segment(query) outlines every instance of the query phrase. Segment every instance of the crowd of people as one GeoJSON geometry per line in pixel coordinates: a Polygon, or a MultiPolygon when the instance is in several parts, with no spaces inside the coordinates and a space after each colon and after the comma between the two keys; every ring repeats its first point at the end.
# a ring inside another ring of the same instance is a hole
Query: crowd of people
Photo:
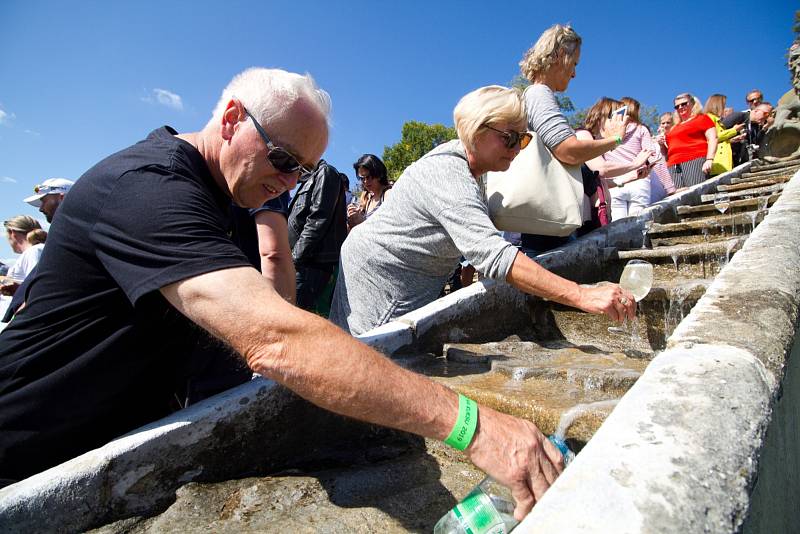
{"type": "Polygon", "coordinates": [[[0,487],[45,469],[250,376],[251,371],[273,379],[319,406],[354,418],[451,442],[452,429],[465,424],[460,445],[476,465],[513,490],[517,519],[527,513],[564,467],[561,456],[534,424],[481,406],[469,423],[460,416],[464,400],[444,386],[402,368],[353,337],[435,300],[460,262],[468,263],[484,277],[507,282],[523,291],[619,321],[635,316],[634,297],[616,283],[586,288],[546,270],[530,258],[569,239],[524,234],[516,247],[492,223],[480,183],[487,171],[504,171],[536,134],[560,163],[583,166],[586,223],[579,233],[637,213],[653,202],[754,156],[772,111],[758,90],[748,94],[748,112],[731,112],[723,95],[712,95],[703,109],[697,97],[683,92],[674,99],[675,113],[664,114],[655,135],[640,121],[640,103],[633,98],[601,98],[587,113],[584,127],[574,131],[559,108],[554,93],[566,90],[580,60],[581,39],[570,26],[556,25],[546,31],[524,56],[519,66],[530,84],[524,93],[498,85],[473,90],[458,101],[453,114],[458,138],[437,147],[407,168],[393,185],[380,158],[366,153],[352,165],[363,194],[352,196],[348,177],[321,158],[328,142],[330,97],[309,77],[274,69],[252,68],[236,76],[224,90],[210,120],[199,132],[179,133],[168,126],[155,130],[144,140],[102,161],[74,183],[58,178],[43,182],[26,201],[38,207],[52,225],[46,239],[35,218],[20,216],[5,221],[8,240],[20,257],[2,290],[15,296],[10,323],[0,335],[0,487]]]}

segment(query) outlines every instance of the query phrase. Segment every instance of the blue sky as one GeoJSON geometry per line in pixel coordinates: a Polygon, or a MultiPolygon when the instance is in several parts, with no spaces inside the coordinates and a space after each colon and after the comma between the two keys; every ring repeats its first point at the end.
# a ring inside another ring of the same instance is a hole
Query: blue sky
{"type": "MultiPolygon", "coordinates": [[[[167,1],[97,2],[1,0],[0,15],[0,218],[26,213],[45,221],[38,211],[22,202],[34,185],[49,177],[77,178],[100,159],[145,137],[153,129],[166,123],[185,133],[203,128],[222,89],[234,74],[250,66],[278,67],[312,74],[333,99],[333,127],[325,159],[353,178],[352,162],[363,153],[382,154],[384,146],[398,141],[402,124],[408,120],[452,124],[452,108],[462,95],[484,84],[508,84],[517,73],[520,56],[550,24],[570,22],[583,37],[581,63],[567,93],[578,108],[588,106],[600,96],[632,96],[665,112],[670,109],[673,95],[688,90],[704,99],[714,92],[724,93],[738,110],[744,107],[744,93],[758,86],[773,103],[790,87],[784,55],[793,37],[791,28],[796,2],[779,0],[755,2],[677,1],[658,3],[577,1],[543,2],[437,2],[408,0],[404,2],[272,1],[248,2],[167,1]]],[[[5,240],[0,245],[0,259],[14,256],[5,240]]]]}

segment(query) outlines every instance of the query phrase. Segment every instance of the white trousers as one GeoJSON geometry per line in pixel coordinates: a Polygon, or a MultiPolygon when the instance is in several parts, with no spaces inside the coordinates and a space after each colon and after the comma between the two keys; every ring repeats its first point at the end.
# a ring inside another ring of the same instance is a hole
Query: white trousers
{"type": "Polygon", "coordinates": [[[649,177],[631,182],[621,187],[615,187],[610,190],[611,196],[611,202],[612,222],[622,218],[636,215],[650,204],[651,185],[649,177]]]}

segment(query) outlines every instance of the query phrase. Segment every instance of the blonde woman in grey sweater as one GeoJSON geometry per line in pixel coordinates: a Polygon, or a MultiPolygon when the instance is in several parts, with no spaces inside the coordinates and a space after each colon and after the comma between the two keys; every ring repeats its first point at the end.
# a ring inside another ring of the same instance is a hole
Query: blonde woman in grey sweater
{"type": "Polygon", "coordinates": [[[460,139],[440,145],[405,170],[380,210],[350,233],[341,250],[340,267],[330,319],[354,335],[360,334],[435,300],[462,255],[487,278],[506,281],[522,291],[597,314],[602,313],[617,321],[635,316],[635,304],[632,295],[615,284],[586,288],[549,272],[522,254],[503,238],[490,219],[487,206],[479,185],[484,174],[490,171],[505,171],[530,138],[526,131],[527,116],[519,91],[499,86],[488,86],[476,90],[461,98],[454,111],[454,121],[460,139]]]}

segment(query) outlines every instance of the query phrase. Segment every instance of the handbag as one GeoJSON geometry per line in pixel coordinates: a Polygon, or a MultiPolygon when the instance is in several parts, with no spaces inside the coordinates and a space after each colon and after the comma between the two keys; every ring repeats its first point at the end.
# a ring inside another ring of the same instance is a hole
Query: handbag
{"type": "Polygon", "coordinates": [[[583,225],[584,189],[580,166],[566,166],[556,159],[534,131],[533,140],[515,158],[506,172],[488,172],[485,179],[485,193],[491,219],[499,230],[551,236],[567,236],[583,225]]]}

